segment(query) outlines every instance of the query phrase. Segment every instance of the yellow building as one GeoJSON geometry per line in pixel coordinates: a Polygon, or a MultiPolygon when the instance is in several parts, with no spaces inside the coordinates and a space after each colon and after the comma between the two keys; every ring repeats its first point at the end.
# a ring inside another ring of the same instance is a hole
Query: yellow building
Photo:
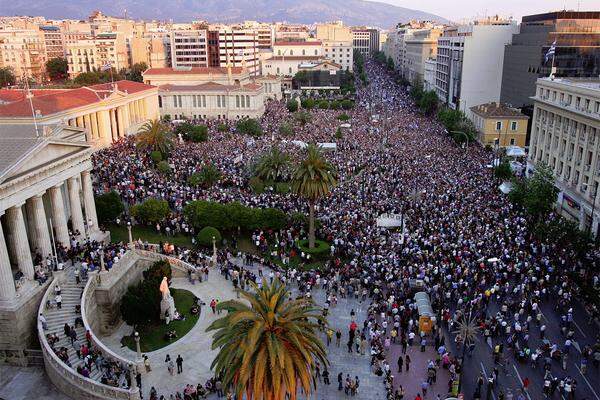
{"type": "Polygon", "coordinates": [[[514,146],[524,147],[526,144],[527,129],[529,117],[523,114],[518,110],[501,103],[493,102],[471,107],[472,116],[472,120],[478,131],[478,136],[477,140],[483,145],[497,145],[501,147],[514,146]]]}
{"type": "Polygon", "coordinates": [[[33,30],[23,29],[10,29],[0,30],[0,67],[11,67],[18,80],[27,77],[35,79],[37,81],[42,81],[45,74],[46,52],[44,34],[38,29],[33,30]]]}

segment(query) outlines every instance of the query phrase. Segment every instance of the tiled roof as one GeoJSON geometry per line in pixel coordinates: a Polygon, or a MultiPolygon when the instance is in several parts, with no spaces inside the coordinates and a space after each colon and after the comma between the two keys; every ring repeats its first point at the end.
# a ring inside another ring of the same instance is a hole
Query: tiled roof
{"type": "Polygon", "coordinates": [[[493,103],[487,103],[471,107],[471,111],[476,114],[485,118],[516,118],[527,119],[529,118],[518,110],[510,107],[505,104],[501,103],[491,102],[493,103]]]}
{"type": "MultiPolygon", "coordinates": [[[[0,89],[0,104],[5,103],[9,103],[19,101],[25,99],[25,91],[22,89],[0,89]]],[[[69,89],[35,89],[30,92],[35,96],[40,96],[64,92],[69,89]]]]}
{"type": "MultiPolygon", "coordinates": [[[[107,83],[74,89],[59,91],[55,91],[49,94],[34,96],[32,100],[34,110],[39,111],[42,116],[51,115],[98,102],[110,96],[113,91],[112,83],[107,83]]],[[[28,100],[24,98],[8,104],[0,105],[0,117],[5,117],[26,118],[32,116],[31,106],[28,100]]],[[[154,86],[132,81],[118,81],[114,83],[119,91],[130,94],[139,92],[154,88],[154,86]]]]}
{"type": "MultiPolygon", "coordinates": [[[[168,74],[181,75],[189,74],[196,75],[221,74],[227,74],[227,67],[194,67],[187,69],[176,69],[168,67],[163,68],[151,68],[147,70],[143,73],[144,76],[153,75],[170,75],[168,74]]],[[[239,74],[243,72],[243,67],[231,67],[232,74],[239,74]]]]}
{"type": "Polygon", "coordinates": [[[275,41],[274,45],[277,46],[321,46],[323,42],[319,41],[275,41]]]}

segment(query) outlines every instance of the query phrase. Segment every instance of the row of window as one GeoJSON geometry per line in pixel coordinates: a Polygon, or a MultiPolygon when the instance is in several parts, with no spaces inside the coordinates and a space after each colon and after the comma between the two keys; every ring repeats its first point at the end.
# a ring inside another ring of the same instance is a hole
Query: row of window
{"type": "MultiPolygon", "coordinates": [[[[173,108],[184,108],[184,98],[191,98],[191,102],[194,108],[207,108],[207,95],[174,95],[172,96],[158,96],[159,107],[163,109],[163,103],[166,99],[166,97],[173,97],[173,108]]],[[[235,108],[251,108],[251,100],[249,95],[235,95],[235,108]]],[[[225,95],[216,95],[217,104],[217,108],[223,108],[227,107],[227,100],[225,95]]]]}
{"type": "Polygon", "coordinates": [[[563,106],[572,106],[581,111],[600,113],[600,101],[592,101],[592,99],[566,93],[555,90],[545,89],[541,86],[538,90],[538,96],[544,100],[550,100],[554,102],[558,101],[563,106]]]}

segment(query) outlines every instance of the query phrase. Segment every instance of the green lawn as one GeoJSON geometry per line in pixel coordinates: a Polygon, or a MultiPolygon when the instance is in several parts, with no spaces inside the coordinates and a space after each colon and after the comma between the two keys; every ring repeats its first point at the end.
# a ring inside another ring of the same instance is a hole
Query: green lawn
{"type": "MultiPolygon", "coordinates": [[[[169,236],[162,234],[158,234],[154,228],[141,225],[136,225],[132,227],[132,234],[133,240],[141,239],[150,243],[158,244],[160,241],[172,243],[178,246],[193,248],[194,246],[189,235],[177,234],[173,236],[169,236]]],[[[114,224],[107,227],[107,228],[111,233],[111,241],[115,243],[128,241],[128,234],[126,226],[118,226],[114,224]]]]}
{"type": "MultiPolygon", "coordinates": [[[[199,316],[190,314],[190,310],[195,300],[194,294],[186,290],[180,289],[171,289],[171,293],[174,299],[176,308],[179,313],[185,317],[185,320],[173,321],[168,325],[163,322],[159,324],[146,325],[138,327],[138,331],[140,335],[140,346],[142,352],[150,352],[164,347],[172,343],[186,335],[195,325],[198,320],[199,316]],[[166,332],[174,329],[177,333],[177,339],[170,341],[164,339],[166,332]]],[[[132,350],[136,351],[135,341],[133,336],[124,336],[121,341],[122,345],[126,346],[132,350]]]]}

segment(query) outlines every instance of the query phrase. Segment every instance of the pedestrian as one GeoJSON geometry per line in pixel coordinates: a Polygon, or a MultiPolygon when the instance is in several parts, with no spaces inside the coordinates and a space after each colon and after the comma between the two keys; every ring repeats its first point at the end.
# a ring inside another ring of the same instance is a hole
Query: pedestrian
{"type": "Polygon", "coordinates": [[[324,384],[326,385],[330,385],[329,372],[327,368],[326,366],[322,374],[324,384]]]}
{"type": "Polygon", "coordinates": [[[406,372],[410,372],[409,371],[411,360],[410,356],[407,354],[406,353],[405,360],[406,372]]]}
{"type": "Polygon", "coordinates": [[[178,355],[177,359],[176,360],[177,368],[177,372],[179,375],[182,371],[183,357],[182,359],[181,355],[178,355]]]}
{"type": "Polygon", "coordinates": [[[335,333],[336,337],[336,346],[339,347],[340,347],[341,337],[342,335],[340,329],[337,329],[335,333]]]}
{"type": "Polygon", "coordinates": [[[401,373],[402,373],[403,362],[403,358],[401,354],[398,358],[397,362],[398,368],[398,372],[401,373]]]}
{"type": "Polygon", "coordinates": [[[341,391],[343,388],[343,374],[341,371],[338,375],[337,379],[338,381],[338,391],[341,391]]]}

